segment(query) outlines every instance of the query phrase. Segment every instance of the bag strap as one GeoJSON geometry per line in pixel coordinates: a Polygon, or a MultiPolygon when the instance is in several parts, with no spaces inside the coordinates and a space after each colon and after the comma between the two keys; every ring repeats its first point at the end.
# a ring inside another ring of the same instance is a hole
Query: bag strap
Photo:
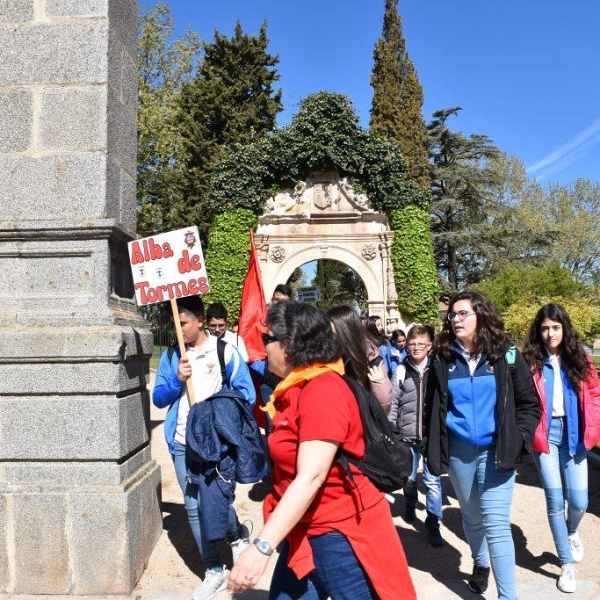
{"type": "Polygon", "coordinates": [[[225,350],[227,343],[219,337],[217,340],[217,353],[220,366],[221,376],[223,386],[227,385],[227,380],[225,358],[225,350]]]}
{"type": "Polygon", "coordinates": [[[508,365],[511,372],[515,371],[516,355],[516,350],[517,350],[515,345],[511,345],[507,351],[506,352],[505,356],[507,364],[508,365]]]}

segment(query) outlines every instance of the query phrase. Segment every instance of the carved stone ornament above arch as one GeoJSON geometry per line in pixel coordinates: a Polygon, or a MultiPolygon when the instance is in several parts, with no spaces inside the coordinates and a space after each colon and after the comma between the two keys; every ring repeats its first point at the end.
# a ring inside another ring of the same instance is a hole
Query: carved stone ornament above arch
{"type": "Polygon", "coordinates": [[[312,213],[328,212],[336,212],[340,213],[373,211],[366,196],[356,191],[348,178],[340,178],[336,172],[315,173],[304,181],[298,181],[294,188],[285,189],[267,200],[265,207],[265,214],[274,214],[278,215],[291,214],[301,214],[309,217],[312,213]]]}

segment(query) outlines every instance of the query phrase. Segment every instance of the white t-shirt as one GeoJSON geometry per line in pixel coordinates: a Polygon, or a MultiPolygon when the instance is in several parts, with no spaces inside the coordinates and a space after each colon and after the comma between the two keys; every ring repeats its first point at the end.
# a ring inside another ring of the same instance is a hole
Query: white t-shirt
{"type": "Polygon", "coordinates": [[[561,370],[561,360],[559,355],[549,354],[550,363],[553,369],[553,386],[552,409],[552,417],[565,417],[564,395],[561,370]]]}
{"type": "MultiPolygon", "coordinates": [[[[192,369],[191,379],[194,391],[196,402],[202,401],[219,391],[222,387],[222,380],[221,369],[218,358],[217,347],[217,338],[209,335],[206,341],[200,346],[194,348],[186,346],[186,353],[192,369]]],[[[186,385],[180,398],[175,436],[175,441],[186,444],[186,425],[190,407],[186,385]]],[[[227,364],[227,352],[225,358],[227,364]]]]}

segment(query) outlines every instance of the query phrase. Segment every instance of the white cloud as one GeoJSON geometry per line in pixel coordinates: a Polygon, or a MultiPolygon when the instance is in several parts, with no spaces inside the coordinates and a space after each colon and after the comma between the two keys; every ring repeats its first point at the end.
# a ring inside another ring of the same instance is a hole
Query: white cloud
{"type": "Polygon", "coordinates": [[[565,144],[559,147],[538,162],[526,168],[528,174],[535,176],[538,179],[542,179],[554,173],[558,172],[577,161],[591,150],[591,148],[600,142],[600,119],[597,119],[593,124],[577,135],[565,144]]]}

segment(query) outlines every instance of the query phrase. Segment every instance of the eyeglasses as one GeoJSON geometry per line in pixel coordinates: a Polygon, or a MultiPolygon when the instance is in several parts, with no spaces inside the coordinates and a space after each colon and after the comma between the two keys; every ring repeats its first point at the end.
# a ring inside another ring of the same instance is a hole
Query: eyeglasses
{"type": "Polygon", "coordinates": [[[407,345],[408,349],[413,350],[417,349],[420,350],[424,349],[431,345],[430,341],[429,343],[411,343],[407,345]]]}
{"type": "Polygon", "coordinates": [[[269,343],[279,341],[283,341],[279,338],[271,335],[265,332],[261,334],[261,335],[264,346],[266,347],[269,343]]]}
{"type": "Polygon", "coordinates": [[[477,314],[473,312],[469,312],[465,310],[460,310],[462,311],[454,312],[450,312],[446,315],[449,321],[453,321],[457,316],[459,320],[461,322],[463,322],[467,317],[477,314]]]}

